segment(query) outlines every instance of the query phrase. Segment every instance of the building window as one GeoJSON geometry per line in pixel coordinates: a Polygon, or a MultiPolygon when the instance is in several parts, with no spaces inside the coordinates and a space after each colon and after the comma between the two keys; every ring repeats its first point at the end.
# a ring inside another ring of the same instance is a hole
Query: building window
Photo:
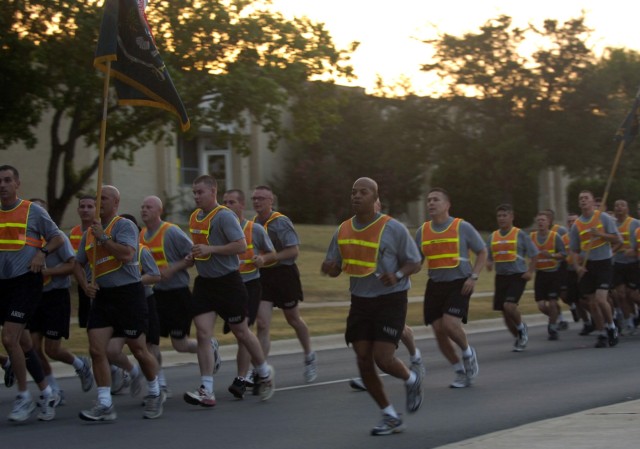
{"type": "Polygon", "coordinates": [[[203,137],[199,139],[200,155],[200,160],[201,174],[208,174],[214,177],[218,184],[218,192],[221,194],[232,188],[231,152],[228,147],[223,147],[215,143],[212,137],[203,137]]]}
{"type": "Polygon", "coordinates": [[[198,164],[199,160],[198,155],[198,143],[197,139],[186,140],[180,136],[179,143],[179,159],[180,181],[181,184],[191,186],[194,180],[199,176],[200,172],[198,164]]]}
{"type": "Polygon", "coordinates": [[[217,180],[218,186],[218,192],[223,193],[227,190],[232,188],[231,151],[229,147],[224,147],[214,143],[214,138],[204,135],[191,140],[180,139],[179,150],[179,164],[181,185],[190,186],[199,175],[208,174],[213,176],[217,180]]]}

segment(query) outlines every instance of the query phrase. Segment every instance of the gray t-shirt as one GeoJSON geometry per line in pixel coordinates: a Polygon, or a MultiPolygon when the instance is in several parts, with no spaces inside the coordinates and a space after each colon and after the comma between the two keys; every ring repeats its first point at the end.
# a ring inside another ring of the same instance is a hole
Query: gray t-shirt
{"type": "MultiPolygon", "coordinates": [[[[208,241],[209,245],[218,246],[225,245],[229,243],[244,239],[244,234],[236,215],[230,209],[223,208],[216,213],[210,223],[208,241]]],[[[195,265],[199,275],[208,278],[217,278],[238,270],[239,266],[239,260],[238,255],[224,255],[212,254],[208,260],[196,260],[195,265]]],[[[197,220],[202,220],[206,215],[201,209],[197,216],[197,220]]]]}
{"type": "MultiPolygon", "coordinates": [[[[187,255],[191,254],[193,243],[184,231],[176,225],[172,225],[165,231],[164,238],[164,250],[166,259],[170,265],[183,260],[187,255]]],[[[190,278],[188,270],[184,269],[176,272],[170,279],[161,281],[153,286],[154,290],[160,290],[164,291],[188,287],[190,284],[190,278]]],[[[149,241],[153,236],[147,231],[144,236],[149,241]]],[[[163,221],[160,226],[164,225],[163,221]]]]}
{"type": "MultiPolygon", "coordinates": [[[[588,254],[588,260],[604,260],[612,258],[612,248],[610,243],[605,242],[605,244],[590,250],[588,254]]],[[[605,233],[612,234],[619,234],[615,221],[612,217],[605,213],[600,213],[600,219],[605,233]]],[[[580,251],[580,238],[578,229],[575,222],[570,231],[570,250],[578,254],[580,251]]],[[[586,218],[582,215],[577,219],[584,223],[587,223],[591,220],[592,216],[586,218]]],[[[594,226],[598,225],[594,222],[594,226]]]]}
{"type": "MultiPolygon", "coordinates": [[[[516,249],[517,254],[515,262],[495,262],[491,248],[493,233],[490,236],[487,242],[488,260],[492,262],[496,274],[503,275],[522,274],[528,271],[528,266],[526,258],[530,259],[538,255],[538,251],[536,247],[525,231],[520,229],[517,234],[516,249]]],[[[505,234],[498,230],[501,236],[506,236],[511,229],[505,234]]]]}
{"type": "MultiPolygon", "coordinates": [[[[460,262],[458,266],[453,268],[432,269],[428,269],[428,277],[435,282],[448,282],[469,277],[473,271],[471,263],[469,259],[469,249],[477,254],[485,248],[485,244],[477,230],[469,223],[465,221],[461,221],[459,228],[459,254],[460,262]]],[[[431,222],[434,231],[439,232],[446,230],[453,221],[455,217],[450,217],[445,223],[438,225],[431,222]]],[[[415,242],[418,248],[422,248],[422,228],[430,222],[425,222],[417,231],[415,237],[415,242]]],[[[424,260],[424,255],[420,249],[421,258],[424,260]]]]}
{"type": "MultiPolygon", "coordinates": [[[[64,233],[60,233],[64,241],[63,245],[54,252],[49,254],[46,258],[45,263],[47,267],[54,268],[75,258],[75,253],[68,237],[64,233]]],[[[44,285],[43,292],[47,292],[56,289],[68,289],[71,285],[70,275],[65,275],[61,276],[51,276],[51,282],[44,285]]]]}
{"type": "MultiPolygon", "coordinates": [[[[134,249],[134,256],[131,262],[122,265],[119,269],[101,276],[96,279],[97,284],[101,287],[108,288],[121,286],[141,281],[141,277],[139,268],[138,251],[138,229],[134,223],[126,219],[121,219],[116,222],[111,230],[111,237],[114,242],[130,247],[134,249]]],[[[89,263],[85,248],[86,244],[87,232],[85,232],[82,239],[76,258],[79,263],[84,266],[89,263]]],[[[109,223],[102,223],[105,230],[109,223]]]]}
{"type": "MultiPolygon", "coordinates": [[[[282,215],[274,219],[267,224],[268,219],[263,222],[259,221],[257,217],[255,217],[254,221],[262,225],[266,230],[276,252],[279,252],[286,248],[299,245],[300,241],[298,236],[291,221],[288,217],[282,215]]],[[[278,261],[277,265],[293,265],[297,258],[290,258],[278,261]]],[[[269,217],[270,217],[276,212],[272,212],[269,217]]]]}
{"type": "MultiPolygon", "coordinates": [[[[373,298],[392,293],[408,290],[411,286],[409,276],[405,276],[392,286],[385,286],[377,277],[382,273],[394,273],[407,263],[420,263],[420,254],[407,229],[404,225],[395,219],[391,219],[387,223],[382,233],[378,255],[377,265],[375,273],[362,277],[350,276],[350,290],[353,295],[368,298],[373,298]]],[[[336,231],[331,241],[326,257],[326,261],[334,261],[342,266],[342,259],[337,242],[338,231],[336,231]]],[[[355,229],[362,229],[371,223],[362,224],[357,222],[354,217],[353,221],[355,229]]],[[[376,219],[381,215],[377,214],[376,219]]]]}
{"type": "MultiPolygon", "coordinates": [[[[141,270],[143,275],[160,276],[160,272],[151,252],[147,246],[143,246],[140,255],[140,262],[141,270]]],[[[144,285],[145,297],[153,296],[153,285],[144,285]]]]}
{"type": "MultiPolygon", "coordinates": [[[[25,244],[20,250],[14,251],[0,251],[0,279],[10,279],[18,277],[25,274],[30,271],[30,265],[32,260],[40,249],[25,244]]],[[[27,219],[26,237],[38,240],[44,238],[45,241],[49,241],[58,235],[62,234],[45,209],[37,204],[31,203],[27,219]]],[[[22,200],[18,199],[14,204],[9,207],[0,207],[4,211],[9,211],[17,207],[22,200]]]]}
{"type": "MultiPolygon", "coordinates": [[[[630,249],[637,249],[636,231],[640,225],[640,221],[634,218],[632,218],[629,225],[629,233],[628,237],[630,246],[630,249]]],[[[625,250],[621,249],[614,254],[613,259],[614,263],[625,264],[638,263],[637,257],[633,256],[628,256],[624,254],[625,250]]],[[[616,220],[616,224],[619,228],[624,223],[621,223],[616,220]]]]}
{"type": "MultiPolygon", "coordinates": [[[[252,242],[255,255],[262,253],[274,252],[274,248],[268,235],[264,228],[258,223],[254,223],[252,229],[252,242]]],[[[260,271],[257,269],[250,273],[241,273],[243,282],[248,282],[252,280],[260,278],[260,271]]],[[[241,225],[243,229],[248,221],[249,220],[243,219],[241,225]]]]}

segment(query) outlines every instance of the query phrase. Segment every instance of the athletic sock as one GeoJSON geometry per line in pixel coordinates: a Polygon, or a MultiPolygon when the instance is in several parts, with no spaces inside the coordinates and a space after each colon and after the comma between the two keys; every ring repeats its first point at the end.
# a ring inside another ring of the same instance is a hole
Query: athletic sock
{"type": "Polygon", "coordinates": [[[407,385],[412,385],[416,382],[417,378],[417,376],[415,372],[411,370],[409,370],[410,374],[409,378],[405,381],[406,386],[407,385]]]}
{"type": "Polygon", "coordinates": [[[111,388],[109,386],[105,387],[97,387],[98,399],[98,403],[107,407],[110,407],[112,404],[111,388]]]}
{"type": "Polygon", "coordinates": [[[151,381],[147,381],[147,385],[148,395],[153,396],[158,396],[160,393],[160,388],[158,380],[158,377],[156,377],[151,381]]]}
{"type": "Polygon", "coordinates": [[[75,370],[79,370],[83,368],[84,366],[84,362],[79,358],[75,356],[74,357],[74,361],[73,359],[72,365],[75,370]]]}
{"type": "Polygon", "coordinates": [[[464,358],[470,358],[473,354],[473,353],[470,346],[469,346],[461,352],[464,358]]]}
{"type": "Polygon", "coordinates": [[[389,415],[395,418],[398,418],[398,415],[395,409],[392,405],[390,405],[382,409],[383,414],[389,415]]]}
{"type": "Polygon", "coordinates": [[[205,389],[209,392],[213,392],[214,384],[214,380],[213,376],[201,376],[201,385],[205,387],[205,389]]]}

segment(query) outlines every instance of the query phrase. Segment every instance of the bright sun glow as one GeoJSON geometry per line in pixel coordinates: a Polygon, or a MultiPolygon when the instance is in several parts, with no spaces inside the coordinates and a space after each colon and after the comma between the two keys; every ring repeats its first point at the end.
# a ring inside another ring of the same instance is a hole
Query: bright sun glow
{"type": "Polygon", "coordinates": [[[463,0],[453,1],[413,0],[273,0],[274,6],[288,17],[297,16],[307,16],[316,21],[325,23],[339,48],[347,48],[350,42],[357,41],[362,43],[351,59],[358,79],[350,84],[364,87],[371,91],[379,74],[387,85],[399,81],[403,75],[410,79],[416,92],[423,94],[432,94],[440,90],[437,79],[419,71],[421,63],[428,62],[430,55],[429,47],[419,41],[437,36],[437,30],[458,36],[467,31],[476,31],[489,19],[504,14],[514,18],[514,25],[523,27],[530,23],[540,26],[544,19],[556,19],[560,21],[578,17],[584,9],[586,16],[586,24],[594,30],[591,45],[598,54],[606,47],[624,47],[640,51],[640,34],[638,30],[638,19],[640,15],[640,3],[626,0],[540,0],[529,2],[517,0],[463,0]]]}

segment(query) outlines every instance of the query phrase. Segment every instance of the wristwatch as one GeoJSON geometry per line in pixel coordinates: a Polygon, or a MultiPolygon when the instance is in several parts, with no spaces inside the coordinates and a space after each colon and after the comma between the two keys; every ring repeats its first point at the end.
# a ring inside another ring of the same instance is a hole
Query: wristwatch
{"type": "Polygon", "coordinates": [[[395,273],[395,277],[399,280],[400,280],[405,277],[405,274],[400,270],[399,270],[395,273]]]}
{"type": "Polygon", "coordinates": [[[472,280],[477,281],[479,279],[479,275],[474,273],[472,273],[470,277],[472,280]]]}
{"type": "Polygon", "coordinates": [[[97,239],[100,244],[104,244],[105,243],[112,238],[109,235],[105,234],[104,234],[99,238],[97,239]]]}
{"type": "Polygon", "coordinates": [[[39,248],[40,251],[45,254],[45,256],[49,255],[50,251],[45,247],[47,246],[42,246],[44,247],[39,248]]]}

